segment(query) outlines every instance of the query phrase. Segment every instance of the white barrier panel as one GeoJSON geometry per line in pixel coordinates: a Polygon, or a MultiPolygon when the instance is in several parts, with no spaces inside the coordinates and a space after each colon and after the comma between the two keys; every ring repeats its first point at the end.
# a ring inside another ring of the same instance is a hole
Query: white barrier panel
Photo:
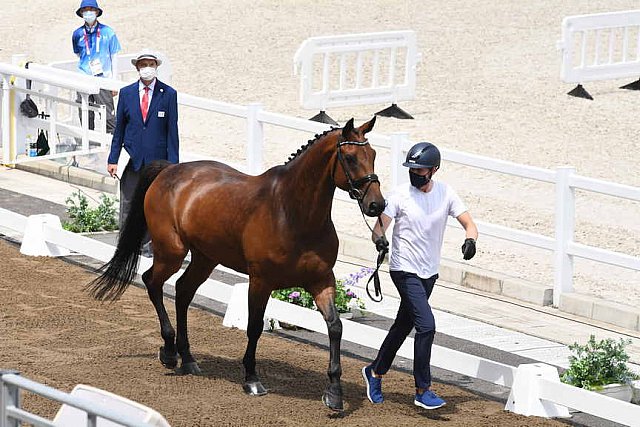
{"type": "Polygon", "coordinates": [[[558,43],[558,47],[562,52],[562,60],[561,77],[564,82],[571,83],[632,77],[637,79],[640,75],[640,10],[631,10],[619,12],[599,14],[570,16],[563,19],[562,26],[562,38],[558,43]]]}
{"type": "Polygon", "coordinates": [[[539,383],[537,380],[543,378],[551,382],[559,383],[560,381],[557,369],[552,366],[540,363],[533,364],[523,364],[519,365],[516,371],[516,375],[505,408],[505,410],[528,416],[555,417],[559,417],[566,418],[570,417],[568,408],[554,403],[551,401],[541,400],[539,396],[539,383]]]}
{"type": "Polygon", "coordinates": [[[61,247],[46,241],[44,227],[48,226],[58,230],[62,230],[61,222],[58,216],[50,214],[40,214],[38,215],[32,215],[28,217],[20,250],[21,254],[32,256],[44,256],[51,257],[66,256],[71,253],[65,248],[61,247]]]}
{"type": "Polygon", "coordinates": [[[416,77],[416,67],[420,57],[417,52],[416,35],[414,31],[392,31],[390,32],[370,33],[308,38],[300,45],[294,57],[294,75],[300,73],[301,82],[300,91],[300,101],[303,108],[325,110],[330,107],[337,107],[366,104],[395,102],[415,99],[416,77]]]}

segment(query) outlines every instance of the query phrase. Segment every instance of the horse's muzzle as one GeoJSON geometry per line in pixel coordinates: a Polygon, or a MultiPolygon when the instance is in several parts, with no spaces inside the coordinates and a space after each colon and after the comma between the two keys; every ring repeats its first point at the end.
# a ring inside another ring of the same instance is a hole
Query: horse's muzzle
{"type": "Polygon", "coordinates": [[[369,204],[365,213],[368,216],[372,217],[376,217],[380,215],[383,212],[385,205],[384,203],[379,203],[374,201],[369,204]]]}

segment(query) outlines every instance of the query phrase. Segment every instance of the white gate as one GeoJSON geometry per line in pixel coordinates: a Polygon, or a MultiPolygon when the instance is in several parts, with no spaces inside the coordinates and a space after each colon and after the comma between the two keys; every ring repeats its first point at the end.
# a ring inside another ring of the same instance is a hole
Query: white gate
{"type": "Polygon", "coordinates": [[[640,77],[640,10],[627,11],[599,14],[570,16],[563,19],[562,26],[562,38],[558,43],[558,47],[562,52],[561,78],[565,83],[580,83],[591,81],[635,77],[640,77]]]}
{"type": "Polygon", "coordinates": [[[294,74],[301,72],[300,101],[303,108],[324,110],[328,108],[377,103],[396,103],[403,100],[411,100],[415,98],[416,81],[416,67],[419,60],[415,31],[394,31],[388,32],[343,35],[309,38],[300,45],[294,57],[294,74]]]}

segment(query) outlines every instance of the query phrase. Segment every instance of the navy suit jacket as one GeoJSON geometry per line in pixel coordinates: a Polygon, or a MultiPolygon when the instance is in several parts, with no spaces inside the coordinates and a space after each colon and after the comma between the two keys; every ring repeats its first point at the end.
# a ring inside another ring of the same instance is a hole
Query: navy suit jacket
{"type": "Polygon", "coordinates": [[[155,160],[167,160],[172,163],[179,163],[179,147],[178,126],[177,93],[174,89],[158,80],[156,81],[146,120],[143,123],[138,86],[138,81],[121,89],[119,95],[116,117],[116,122],[108,162],[110,164],[117,164],[122,147],[128,152],[131,158],[131,166],[137,171],[143,166],[155,160]]]}

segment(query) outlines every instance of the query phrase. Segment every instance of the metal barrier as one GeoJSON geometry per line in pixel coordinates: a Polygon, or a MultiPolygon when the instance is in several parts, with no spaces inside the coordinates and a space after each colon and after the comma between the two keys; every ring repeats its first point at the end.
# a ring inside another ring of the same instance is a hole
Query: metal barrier
{"type": "MultiPolygon", "coordinates": [[[[584,89],[581,84],[588,81],[592,81],[625,78],[638,78],[640,74],[640,9],[609,13],[571,16],[563,18],[562,25],[562,38],[558,43],[558,49],[562,51],[561,79],[565,82],[579,85],[568,94],[576,96],[593,99],[584,89]]],[[[640,89],[640,80],[622,87],[629,89],[640,89]]]]}
{"type": "MultiPolygon", "coordinates": [[[[294,74],[300,74],[300,102],[304,109],[318,109],[323,112],[328,108],[377,103],[391,103],[395,106],[398,101],[415,99],[416,85],[416,68],[420,58],[417,52],[416,35],[414,31],[393,31],[387,32],[343,35],[309,38],[300,45],[294,57],[294,74]]],[[[387,115],[382,110],[378,115],[387,115]]],[[[399,118],[413,118],[409,116],[399,118]]]]}
{"type": "Polygon", "coordinates": [[[133,421],[129,417],[101,405],[96,402],[77,397],[20,376],[16,371],[0,371],[0,427],[18,427],[24,422],[37,427],[64,427],[49,420],[29,412],[21,408],[20,390],[25,390],[62,403],[86,412],[86,427],[97,427],[99,417],[126,427],[150,427],[150,423],[133,421]]]}

